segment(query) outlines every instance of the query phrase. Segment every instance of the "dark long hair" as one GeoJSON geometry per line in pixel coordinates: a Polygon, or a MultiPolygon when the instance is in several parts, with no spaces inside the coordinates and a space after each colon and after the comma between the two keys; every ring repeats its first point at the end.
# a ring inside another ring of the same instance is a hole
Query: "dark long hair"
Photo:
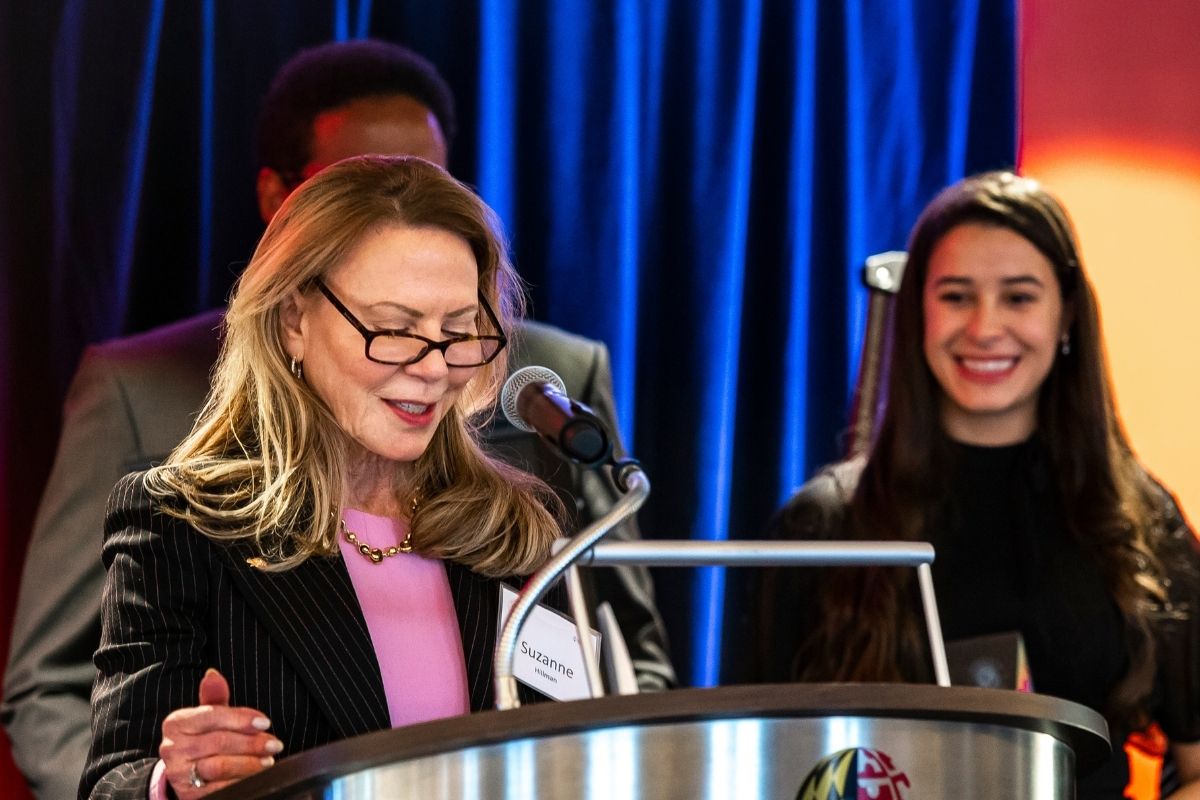
{"type": "MultiPolygon", "coordinates": [[[[1160,568],[1149,543],[1154,526],[1157,488],[1137,463],[1114,410],[1095,295],[1083,271],[1072,226],[1061,204],[1035,181],[1006,172],[990,172],[965,179],[941,191],[925,209],[910,235],[908,262],[896,303],[894,337],[886,410],[848,510],[848,534],[862,538],[922,539],[932,511],[940,506],[952,463],[951,441],[940,424],[939,386],[925,359],[923,294],[931,253],[944,236],[958,225],[973,223],[1003,227],[1027,239],[1052,263],[1068,321],[1070,352],[1057,357],[1039,392],[1037,435],[1048,454],[1070,532],[1095,559],[1126,624],[1129,670],[1110,698],[1110,716],[1134,726],[1144,722],[1143,706],[1154,682],[1155,654],[1147,617],[1164,596],[1160,568]]],[[[847,680],[911,680],[927,670],[918,624],[903,601],[911,579],[908,571],[876,569],[833,572],[822,591],[823,623],[804,650],[814,677],[847,680]]]]}

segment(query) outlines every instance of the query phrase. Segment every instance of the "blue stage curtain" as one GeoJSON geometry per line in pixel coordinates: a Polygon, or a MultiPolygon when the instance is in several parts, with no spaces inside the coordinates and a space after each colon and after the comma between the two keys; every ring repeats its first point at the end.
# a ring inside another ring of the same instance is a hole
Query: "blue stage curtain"
{"type": "MultiPolygon", "coordinates": [[[[297,48],[332,38],[374,36],[408,44],[437,62],[458,94],[461,129],[450,168],[494,205],[510,230],[518,268],[530,283],[533,316],[609,343],[625,441],[646,466],[655,490],[640,519],[647,538],[757,538],[771,512],[817,465],[837,457],[858,357],[865,300],[857,275],[865,255],[902,246],[916,213],[938,188],[968,172],[1012,164],[1014,156],[1014,12],[1012,3],[977,0],[451,0],[445,3],[348,1],[299,3],[138,0],[8,0],[3,9],[0,81],[0,262],[4,264],[0,361],[10,373],[2,387],[8,527],[4,585],[12,588],[33,507],[52,452],[61,396],[83,344],[176,319],[221,303],[260,231],[253,194],[255,110],[273,71],[297,48]]],[[[660,572],[659,594],[683,680],[702,686],[719,681],[726,596],[723,570],[660,572]]],[[[0,644],[7,638],[8,599],[0,625],[0,644]]]]}

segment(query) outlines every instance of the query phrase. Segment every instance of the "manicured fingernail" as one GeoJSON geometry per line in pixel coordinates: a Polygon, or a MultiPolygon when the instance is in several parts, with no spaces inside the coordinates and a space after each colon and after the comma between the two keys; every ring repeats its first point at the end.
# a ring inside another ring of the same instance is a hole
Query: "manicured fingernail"
{"type": "Polygon", "coordinates": [[[271,721],[266,717],[261,716],[253,718],[252,722],[252,726],[259,730],[268,730],[271,726],[271,721]]]}
{"type": "Polygon", "coordinates": [[[283,748],[283,743],[277,739],[269,739],[263,748],[268,752],[273,754],[281,752],[283,748]]]}
{"type": "Polygon", "coordinates": [[[270,767],[274,765],[275,761],[274,757],[265,757],[260,760],[261,765],[264,767],[270,767]]]}

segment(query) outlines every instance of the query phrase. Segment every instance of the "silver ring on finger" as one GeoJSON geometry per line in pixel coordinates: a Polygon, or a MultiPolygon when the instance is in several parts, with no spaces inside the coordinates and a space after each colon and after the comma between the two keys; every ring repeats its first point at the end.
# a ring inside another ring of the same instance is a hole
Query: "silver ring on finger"
{"type": "Polygon", "coordinates": [[[190,785],[194,788],[199,789],[205,786],[206,782],[199,774],[198,769],[198,762],[192,762],[189,773],[189,779],[190,785]]]}

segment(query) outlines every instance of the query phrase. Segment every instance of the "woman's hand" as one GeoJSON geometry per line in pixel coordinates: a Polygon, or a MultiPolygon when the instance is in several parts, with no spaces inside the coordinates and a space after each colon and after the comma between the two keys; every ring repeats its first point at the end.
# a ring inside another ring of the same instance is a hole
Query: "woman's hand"
{"type": "Polygon", "coordinates": [[[229,706],[230,692],[227,680],[217,671],[209,668],[199,686],[199,705],[175,710],[163,722],[159,754],[165,765],[165,775],[180,800],[191,800],[225,787],[231,783],[273,765],[274,755],[282,750],[282,742],[268,732],[271,722],[263,713],[251,708],[229,706]]]}

